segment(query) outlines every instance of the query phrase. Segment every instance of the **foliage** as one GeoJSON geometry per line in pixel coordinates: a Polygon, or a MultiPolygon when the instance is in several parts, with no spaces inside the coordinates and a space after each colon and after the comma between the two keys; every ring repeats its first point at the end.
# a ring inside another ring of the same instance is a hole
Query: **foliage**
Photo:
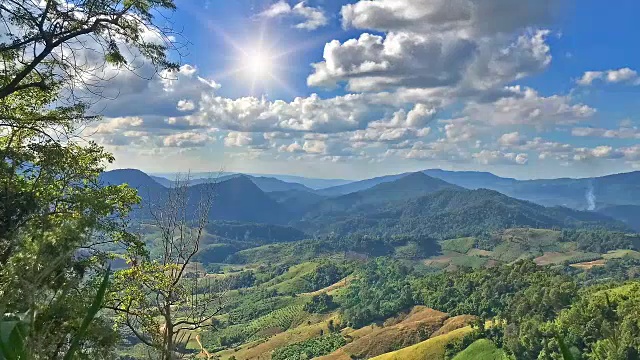
{"type": "Polygon", "coordinates": [[[278,349],[272,353],[271,360],[296,360],[311,359],[328,354],[343,346],[347,343],[343,336],[339,334],[331,334],[292,344],[278,349]]]}
{"type": "Polygon", "coordinates": [[[49,91],[60,84],[66,85],[70,91],[83,88],[94,94],[98,94],[100,80],[105,80],[107,65],[139,67],[139,58],[136,63],[130,64],[126,56],[132,53],[149,60],[159,69],[178,67],[166,59],[166,51],[173,46],[167,29],[159,28],[154,21],[154,12],[176,8],[172,0],[138,0],[121,2],[116,0],[72,0],[64,2],[49,0],[42,3],[25,2],[17,0],[7,0],[0,5],[0,15],[5,33],[4,40],[0,45],[0,54],[5,65],[0,81],[0,101],[14,95],[24,95],[33,90],[49,91]],[[82,63],[79,59],[82,49],[91,48],[93,53],[102,55],[102,63],[82,63]],[[63,48],[76,56],[56,56],[63,48]]]}
{"type": "Polygon", "coordinates": [[[327,261],[323,261],[315,270],[302,276],[305,282],[305,291],[310,292],[325,288],[333,284],[347,276],[350,272],[350,267],[343,265],[339,265],[334,262],[327,261]]]}
{"type": "Polygon", "coordinates": [[[410,282],[410,273],[408,268],[396,261],[383,258],[370,261],[361,271],[357,272],[355,280],[338,296],[338,302],[341,306],[344,319],[348,325],[358,328],[377,320],[383,320],[409,308],[414,304],[410,282]]]}
{"type": "Polygon", "coordinates": [[[612,232],[604,230],[562,230],[562,241],[567,241],[576,242],[578,245],[578,249],[594,253],[605,253],[612,250],[621,249],[633,249],[633,238],[625,233],[617,232],[612,232]]]}
{"type": "MultiPolygon", "coordinates": [[[[28,338],[31,331],[37,326],[34,314],[29,311],[23,314],[17,315],[8,314],[3,312],[2,318],[0,318],[0,359],[7,360],[27,360],[37,358],[37,353],[34,348],[28,346],[29,342],[28,338]]],[[[63,360],[68,360],[76,358],[76,354],[80,348],[80,343],[88,331],[91,324],[101,309],[105,296],[109,282],[110,271],[106,271],[98,288],[94,298],[83,319],[79,327],[75,333],[71,335],[72,339],[66,349],[61,349],[57,352],[63,360]]]]}
{"type": "Polygon", "coordinates": [[[310,313],[326,313],[336,308],[338,306],[334,302],[332,296],[324,293],[318,295],[314,295],[309,302],[304,305],[304,310],[310,313]]]}
{"type": "Polygon", "coordinates": [[[562,312],[558,317],[555,324],[561,330],[568,345],[587,350],[585,354],[588,358],[617,360],[638,358],[640,354],[640,320],[637,315],[640,310],[640,284],[636,282],[621,286],[599,286],[587,289],[572,307],[562,312]]]}
{"type": "Polygon", "coordinates": [[[475,238],[469,237],[465,238],[460,238],[443,241],[441,245],[442,250],[449,251],[457,252],[462,254],[466,254],[469,250],[473,248],[475,244],[475,238]]]}
{"type": "Polygon", "coordinates": [[[600,215],[572,210],[560,207],[548,208],[525,201],[515,199],[494,191],[484,189],[470,190],[449,189],[418,197],[414,200],[400,203],[384,203],[373,204],[362,209],[351,209],[347,211],[335,211],[331,208],[324,212],[314,213],[298,223],[303,228],[320,233],[334,233],[342,236],[354,233],[362,233],[381,236],[401,235],[426,236],[442,240],[462,237],[475,236],[485,233],[514,227],[559,228],[586,228],[607,227],[611,229],[628,229],[625,225],[600,215]]]}
{"type": "Polygon", "coordinates": [[[307,236],[301,231],[292,227],[281,226],[268,224],[244,223],[225,221],[216,221],[209,224],[206,229],[208,233],[227,239],[246,242],[250,242],[255,246],[263,245],[276,242],[290,242],[304,239],[307,236]]]}
{"type": "Polygon", "coordinates": [[[303,305],[294,305],[278,309],[266,315],[244,324],[232,325],[214,332],[206,332],[203,337],[203,343],[208,347],[216,347],[221,346],[226,347],[233,346],[244,343],[250,340],[259,339],[265,335],[261,332],[273,329],[277,329],[281,331],[287,330],[304,316],[303,305]]]}
{"type": "Polygon", "coordinates": [[[604,281],[624,281],[633,279],[637,279],[640,275],[640,259],[636,259],[629,257],[623,257],[623,258],[607,260],[604,266],[599,266],[583,271],[574,271],[580,280],[588,283],[604,281]]]}
{"type": "MultiPolygon", "coordinates": [[[[78,332],[89,299],[94,297],[97,280],[116,253],[144,254],[143,246],[134,235],[127,231],[127,214],[139,200],[134,190],[124,185],[103,187],[99,181],[99,175],[114,158],[103,149],[92,142],[82,146],[67,135],[86,122],[83,105],[55,108],[51,106],[58,96],[58,88],[48,90],[28,89],[4,98],[0,107],[0,180],[0,292],[0,300],[7,313],[32,313],[35,318],[27,340],[29,349],[37,350],[36,358],[55,358],[70,345],[71,335],[78,332]]],[[[82,357],[91,352],[99,353],[93,357],[108,357],[116,342],[112,327],[108,320],[99,316],[86,332],[77,356],[82,357]]]]}

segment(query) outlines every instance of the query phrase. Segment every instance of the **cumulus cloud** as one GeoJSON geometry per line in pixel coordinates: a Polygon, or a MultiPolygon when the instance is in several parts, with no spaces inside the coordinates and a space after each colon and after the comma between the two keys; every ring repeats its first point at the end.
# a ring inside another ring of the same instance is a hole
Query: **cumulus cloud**
{"type": "Polygon", "coordinates": [[[354,131],[349,140],[356,142],[398,143],[403,141],[416,139],[426,137],[430,132],[430,128],[415,129],[409,128],[367,128],[369,129],[354,131]]]}
{"type": "Polygon", "coordinates": [[[558,1],[547,0],[539,1],[528,0],[515,2],[500,0],[392,0],[368,1],[362,0],[342,7],[343,26],[361,29],[372,29],[384,34],[363,33],[359,37],[343,41],[333,40],[325,45],[322,62],[314,64],[314,71],[307,79],[307,85],[332,88],[344,84],[348,90],[361,92],[390,91],[404,91],[408,89],[421,89],[424,97],[445,100],[468,97],[499,97],[505,85],[546,68],[552,59],[546,39],[550,33],[546,30],[532,30],[544,24],[551,18],[558,1]]]}
{"type": "Polygon", "coordinates": [[[181,100],[179,101],[178,102],[176,108],[181,111],[190,111],[195,109],[195,105],[193,101],[191,100],[181,100]]]}
{"type": "Polygon", "coordinates": [[[530,88],[523,88],[519,86],[506,88],[510,95],[499,99],[492,103],[469,103],[463,112],[468,115],[495,125],[530,125],[538,127],[555,124],[571,124],[579,122],[591,117],[596,113],[595,109],[584,104],[573,104],[571,96],[554,95],[547,97],[542,96],[536,91],[530,88]]]}
{"type": "Polygon", "coordinates": [[[625,68],[615,69],[603,71],[586,71],[581,78],[576,81],[578,85],[585,86],[592,85],[597,79],[609,83],[625,83],[635,85],[640,85],[640,79],[636,71],[627,67],[625,68]]]}
{"type": "Polygon", "coordinates": [[[573,136],[580,137],[600,137],[607,138],[630,139],[640,139],[640,129],[636,127],[622,127],[618,129],[590,128],[592,127],[577,127],[573,128],[571,132],[573,136]]]}
{"type": "Polygon", "coordinates": [[[298,22],[294,26],[295,28],[309,30],[315,30],[328,24],[328,18],[322,9],[314,7],[307,6],[304,1],[298,3],[292,7],[286,0],[281,0],[272,5],[260,14],[261,16],[269,18],[290,17],[303,20],[298,22]]]}
{"type": "Polygon", "coordinates": [[[332,133],[366,128],[368,123],[375,120],[378,115],[376,111],[376,104],[372,103],[368,97],[359,94],[347,95],[324,99],[315,94],[308,97],[299,97],[290,102],[286,102],[281,100],[269,101],[263,98],[247,97],[232,99],[209,94],[202,97],[200,104],[201,111],[197,115],[212,126],[224,129],[239,131],[261,131],[265,132],[276,131],[286,131],[332,133]]]}
{"type": "Polygon", "coordinates": [[[144,122],[142,118],[133,116],[135,117],[126,117],[108,118],[104,121],[98,124],[94,127],[89,128],[86,133],[93,134],[110,134],[114,133],[118,131],[125,131],[133,127],[140,127],[144,122]]]}
{"type": "Polygon", "coordinates": [[[526,165],[528,162],[528,155],[524,153],[517,154],[515,153],[505,153],[500,151],[494,150],[484,150],[473,154],[473,158],[477,160],[481,164],[486,165],[505,164],[509,164],[526,165]]]}
{"type": "Polygon", "coordinates": [[[371,29],[381,31],[408,31],[424,33],[443,32],[460,32],[464,35],[489,35],[497,33],[509,33],[530,26],[543,24],[550,21],[557,7],[562,2],[555,0],[526,0],[516,1],[494,0],[380,0],[376,1],[362,0],[352,4],[346,5],[342,8],[343,26],[364,29],[371,29]]]}
{"type": "Polygon", "coordinates": [[[508,147],[523,145],[525,141],[525,138],[518,132],[510,132],[512,133],[507,133],[502,135],[498,140],[498,143],[503,146],[508,147]]]}
{"type": "Polygon", "coordinates": [[[198,102],[202,94],[214,91],[220,88],[220,84],[210,79],[205,78],[198,75],[198,69],[194,66],[185,63],[176,71],[163,71],[150,80],[131,73],[123,73],[110,80],[102,94],[108,98],[99,100],[91,109],[108,117],[135,116],[182,116],[194,104],[198,102]]]}
{"type": "Polygon", "coordinates": [[[162,145],[165,147],[171,147],[186,148],[201,147],[211,140],[209,136],[205,134],[192,132],[184,132],[170,135],[165,137],[162,141],[162,145]]]}
{"type": "Polygon", "coordinates": [[[573,159],[576,161],[583,161],[595,159],[615,159],[620,158],[625,155],[611,146],[598,146],[594,148],[580,148],[574,149],[573,159]]]}
{"type": "Polygon", "coordinates": [[[257,148],[262,148],[268,144],[267,138],[263,134],[257,133],[248,133],[244,132],[230,131],[226,136],[224,140],[224,144],[228,147],[240,147],[256,149],[257,148]]]}

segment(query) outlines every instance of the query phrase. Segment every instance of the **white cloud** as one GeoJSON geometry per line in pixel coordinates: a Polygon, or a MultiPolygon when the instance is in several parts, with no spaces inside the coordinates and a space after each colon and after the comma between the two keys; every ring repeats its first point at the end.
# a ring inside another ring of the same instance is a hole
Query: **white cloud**
{"type": "Polygon", "coordinates": [[[637,78],[638,75],[637,72],[629,68],[622,68],[617,70],[611,70],[607,72],[606,80],[610,83],[616,83],[629,81],[637,78]]]}
{"type": "Polygon", "coordinates": [[[282,0],[275,3],[268,8],[268,9],[261,13],[261,15],[266,17],[273,18],[288,14],[290,13],[292,9],[290,5],[286,2],[286,1],[282,0]]]}
{"type": "Polygon", "coordinates": [[[191,100],[179,100],[177,104],[176,108],[181,111],[190,111],[195,109],[195,105],[193,101],[191,100]]]}
{"type": "Polygon", "coordinates": [[[347,40],[343,44],[336,39],[325,45],[323,62],[313,64],[314,72],[307,79],[308,85],[332,88],[343,82],[347,84],[348,89],[354,91],[375,91],[404,88],[431,89],[432,95],[444,97],[469,95],[490,90],[496,90],[513,81],[542,70],[547,67],[551,60],[548,46],[545,41],[548,31],[539,31],[532,34],[522,35],[512,42],[506,36],[493,39],[472,39],[452,34],[434,36],[430,34],[401,33],[389,33],[385,37],[363,33],[359,38],[347,40]]]}
{"type": "Polygon", "coordinates": [[[601,80],[610,83],[625,83],[635,85],[640,85],[640,79],[636,71],[627,67],[625,68],[615,69],[603,71],[586,71],[581,78],[576,81],[578,85],[585,86],[591,85],[597,80],[601,80]]]}
{"type": "Polygon", "coordinates": [[[282,0],[273,4],[259,15],[267,18],[290,17],[301,19],[303,19],[294,25],[295,28],[309,30],[315,30],[328,24],[328,18],[322,9],[314,7],[307,6],[304,1],[298,3],[292,7],[289,3],[284,0],[282,0]]]}
{"type": "Polygon", "coordinates": [[[235,131],[230,131],[226,136],[224,140],[224,144],[228,147],[244,147],[254,149],[260,148],[264,148],[268,144],[267,137],[262,134],[254,133],[239,132],[235,131]]]}
{"type": "Polygon", "coordinates": [[[354,131],[349,140],[355,142],[379,142],[377,143],[393,142],[398,143],[403,141],[426,137],[430,132],[430,128],[415,129],[409,128],[367,128],[369,129],[354,131]]]}
{"type": "Polygon", "coordinates": [[[499,33],[510,33],[531,26],[547,23],[561,1],[553,0],[524,0],[516,1],[494,0],[382,0],[374,1],[363,0],[342,7],[343,26],[364,29],[372,29],[380,31],[408,31],[424,33],[445,32],[459,32],[466,36],[475,35],[489,35],[499,33]]]}
{"type": "Polygon", "coordinates": [[[102,135],[107,134],[112,134],[120,130],[127,130],[133,127],[139,127],[143,125],[143,119],[139,117],[125,117],[109,118],[93,127],[90,127],[86,132],[91,135],[92,134],[98,134],[102,135]]]}
{"type": "Polygon", "coordinates": [[[481,164],[486,165],[503,164],[507,164],[526,165],[528,162],[528,155],[523,153],[518,154],[514,153],[506,153],[499,151],[495,150],[493,151],[485,149],[477,153],[473,154],[473,158],[477,160],[481,164]]]}
{"type": "Polygon", "coordinates": [[[286,102],[281,100],[269,101],[263,98],[247,97],[233,99],[221,97],[214,94],[203,95],[200,105],[201,110],[197,115],[212,127],[238,131],[287,131],[332,133],[365,128],[369,122],[374,121],[376,105],[367,97],[363,95],[348,95],[327,99],[321,99],[316,93],[308,97],[299,97],[290,102],[286,102]]]}
{"type": "Polygon", "coordinates": [[[578,161],[584,161],[596,159],[613,159],[620,158],[624,156],[624,154],[610,146],[606,146],[598,146],[594,148],[580,148],[574,149],[573,160],[578,161]]]}
{"type": "Polygon", "coordinates": [[[201,147],[211,140],[209,136],[205,134],[192,132],[183,132],[166,136],[162,141],[162,145],[165,147],[173,147],[186,148],[201,147]]]}
{"type": "Polygon", "coordinates": [[[538,127],[555,124],[573,124],[584,120],[594,115],[596,110],[584,104],[572,104],[572,98],[568,96],[554,95],[547,97],[541,96],[534,89],[516,86],[507,88],[510,96],[501,98],[492,103],[469,103],[463,112],[473,118],[495,125],[530,125],[538,127]]]}
{"type": "Polygon", "coordinates": [[[523,145],[525,141],[525,137],[521,136],[519,132],[511,132],[513,133],[508,133],[504,134],[498,139],[498,143],[503,146],[508,147],[523,145]]]}
{"type": "Polygon", "coordinates": [[[303,148],[297,141],[288,145],[284,145],[280,146],[278,150],[281,152],[297,153],[301,153],[304,152],[303,148]]]}
{"type": "Polygon", "coordinates": [[[590,128],[591,127],[577,127],[573,128],[571,132],[573,136],[582,137],[600,137],[607,138],[630,139],[640,139],[640,130],[636,127],[622,127],[618,129],[590,128]]]}
{"type": "Polygon", "coordinates": [[[449,121],[444,127],[444,132],[446,136],[446,140],[452,143],[468,142],[475,138],[478,134],[480,130],[476,125],[469,123],[465,118],[460,121],[449,121]]]}

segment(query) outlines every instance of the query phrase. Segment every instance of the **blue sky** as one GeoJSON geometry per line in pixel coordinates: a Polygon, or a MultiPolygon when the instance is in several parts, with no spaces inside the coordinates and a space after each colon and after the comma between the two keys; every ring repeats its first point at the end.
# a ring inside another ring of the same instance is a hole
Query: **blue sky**
{"type": "Polygon", "coordinates": [[[177,11],[169,16],[169,23],[179,34],[175,42],[187,44],[173,55],[184,65],[178,73],[165,73],[144,84],[139,77],[125,75],[112,86],[119,86],[119,98],[100,107],[105,119],[93,129],[96,139],[116,155],[115,167],[133,167],[152,172],[227,170],[257,173],[278,173],[330,178],[361,178],[429,168],[490,171],[500,175],[522,178],[593,176],[640,169],[639,71],[640,50],[635,39],[640,30],[636,17],[640,4],[627,0],[610,3],[594,0],[573,1],[547,0],[404,0],[298,1],[270,0],[202,1],[176,0],[177,11]]]}

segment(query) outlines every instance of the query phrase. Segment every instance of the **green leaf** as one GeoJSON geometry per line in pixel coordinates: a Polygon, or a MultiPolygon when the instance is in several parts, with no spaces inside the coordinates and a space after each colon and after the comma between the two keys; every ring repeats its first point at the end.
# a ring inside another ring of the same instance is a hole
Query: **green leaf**
{"type": "Polygon", "coordinates": [[[106,270],[101,284],[91,306],[87,312],[79,330],[75,335],[69,348],[63,359],[64,360],[71,360],[79,347],[81,339],[83,338],[86,333],[89,326],[102,307],[106,292],[109,283],[110,269],[106,270]]]}
{"type": "Polygon", "coordinates": [[[566,345],[562,336],[558,333],[557,334],[556,332],[555,337],[558,342],[560,350],[564,360],[576,360],[575,358],[566,345]]]}

